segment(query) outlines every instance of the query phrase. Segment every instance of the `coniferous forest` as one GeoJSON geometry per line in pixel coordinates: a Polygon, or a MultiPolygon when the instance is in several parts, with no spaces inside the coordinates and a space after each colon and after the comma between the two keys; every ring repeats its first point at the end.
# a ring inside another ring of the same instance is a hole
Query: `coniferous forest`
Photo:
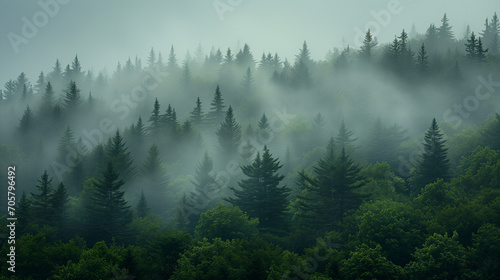
{"type": "Polygon", "coordinates": [[[54,63],[33,78],[22,72],[2,82],[0,105],[0,181],[4,187],[0,194],[4,222],[9,217],[7,183],[15,194],[15,272],[9,271],[10,227],[1,227],[1,279],[369,279],[500,279],[500,21],[494,11],[475,22],[486,19],[483,28],[458,34],[446,14],[422,31],[401,29],[390,42],[381,42],[367,29],[361,46],[334,48],[321,59],[314,59],[307,41],[291,47],[297,55],[287,58],[276,52],[254,53],[250,44],[242,43],[242,48],[193,46],[194,54],[180,55],[174,45],[148,47],[150,53],[143,57],[132,52],[111,71],[97,71],[76,54],[70,62],[53,57],[54,63]],[[15,172],[7,173],[8,166],[15,166],[15,172]]]}

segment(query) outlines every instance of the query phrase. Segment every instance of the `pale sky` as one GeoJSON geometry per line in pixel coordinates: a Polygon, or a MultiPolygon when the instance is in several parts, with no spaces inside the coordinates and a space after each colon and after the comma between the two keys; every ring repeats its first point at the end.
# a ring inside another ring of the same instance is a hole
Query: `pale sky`
{"type": "Polygon", "coordinates": [[[418,32],[423,33],[431,22],[439,26],[443,13],[447,14],[456,36],[462,37],[465,25],[469,24],[476,33],[482,30],[485,18],[491,18],[494,11],[500,12],[500,3],[496,0],[469,1],[393,0],[356,0],[352,1],[326,0],[307,1],[303,0],[185,0],[181,1],[163,0],[140,1],[124,0],[61,0],[20,1],[0,0],[0,89],[8,79],[15,79],[23,70],[34,84],[40,71],[48,72],[58,57],[64,68],[77,53],[84,70],[93,69],[95,73],[104,68],[111,74],[118,61],[124,62],[128,58],[137,55],[145,61],[151,47],[167,56],[171,45],[175,48],[179,60],[183,59],[187,49],[193,55],[198,44],[202,45],[205,52],[209,52],[212,46],[224,50],[229,47],[235,52],[247,42],[257,60],[263,52],[278,52],[280,56],[292,59],[306,39],[314,59],[324,59],[327,52],[335,47],[342,48],[343,42],[356,47],[355,36],[367,28],[376,29],[373,23],[379,26],[378,40],[383,43],[388,42],[403,29],[409,30],[414,23],[418,32]]]}

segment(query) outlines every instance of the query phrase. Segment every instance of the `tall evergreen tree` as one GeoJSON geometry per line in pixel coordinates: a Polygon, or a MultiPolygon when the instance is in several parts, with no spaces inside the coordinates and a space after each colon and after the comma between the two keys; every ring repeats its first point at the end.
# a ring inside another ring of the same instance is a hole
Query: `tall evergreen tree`
{"type": "Polygon", "coordinates": [[[417,66],[418,70],[422,73],[424,73],[428,67],[428,58],[424,43],[422,43],[421,47],[418,53],[417,60],[417,66]]]}
{"type": "Polygon", "coordinates": [[[160,104],[159,103],[157,98],[155,98],[155,100],[153,110],[151,115],[149,119],[149,122],[151,122],[150,126],[148,128],[151,133],[153,136],[157,136],[159,132],[162,125],[161,124],[160,104]]]}
{"type": "Polygon", "coordinates": [[[226,106],[222,97],[219,86],[218,84],[212,101],[210,110],[207,115],[207,120],[212,124],[218,125],[223,119],[225,114],[224,110],[226,106]]]}
{"type": "Polygon", "coordinates": [[[238,151],[238,148],[241,142],[241,130],[240,126],[236,121],[234,117],[232,108],[230,105],[226,114],[225,121],[221,123],[220,128],[216,132],[220,146],[227,156],[230,157],[236,155],[238,151]]]}
{"type": "Polygon", "coordinates": [[[167,71],[172,74],[178,73],[179,69],[179,67],[175,53],[173,45],[172,44],[170,51],[167,63],[167,71]]]}
{"type": "Polygon", "coordinates": [[[477,50],[478,40],[477,40],[475,35],[473,31],[472,33],[466,44],[465,43],[466,49],[466,56],[471,60],[476,60],[477,54],[477,50]]]}
{"type": "Polygon", "coordinates": [[[45,91],[42,97],[41,107],[40,108],[40,112],[41,116],[47,117],[50,116],[53,109],[54,90],[53,89],[51,82],[49,81],[45,87],[45,91]]]}
{"type": "Polygon", "coordinates": [[[94,222],[98,227],[97,231],[91,232],[89,237],[93,240],[104,240],[108,242],[114,237],[123,242],[129,232],[128,226],[132,220],[132,213],[129,206],[124,198],[124,192],[121,188],[125,182],[119,179],[119,175],[116,171],[111,161],[108,161],[106,167],[102,172],[102,177],[95,182],[94,190],[91,196],[92,206],[90,210],[94,218],[94,222]]]}
{"type": "Polygon", "coordinates": [[[141,195],[138,203],[136,207],[136,211],[137,217],[142,218],[146,217],[150,212],[150,209],[147,203],[146,198],[144,194],[144,191],[141,191],[141,195]]]}
{"type": "Polygon", "coordinates": [[[65,90],[66,94],[64,101],[65,107],[68,112],[74,112],[74,111],[79,109],[81,103],[80,96],[80,91],[77,87],[75,82],[71,81],[66,91],[65,90]]]}
{"type": "Polygon", "coordinates": [[[449,161],[447,158],[447,149],[445,146],[446,140],[443,139],[443,135],[440,130],[434,117],[431,126],[425,134],[423,146],[424,150],[421,159],[414,175],[414,193],[417,195],[424,186],[435,181],[440,178],[447,180],[449,177],[449,161]]]}
{"type": "Polygon", "coordinates": [[[51,224],[59,228],[59,237],[62,238],[66,237],[69,230],[68,225],[68,209],[69,197],[65,185],[61,181],[57,187],[54,191],[51,197],[50,202],[53,211],[52,216],[51,224]]]}
{"type": "Polygon", "coordinates": [[[226,199],[229,202],[239,207],[251,217],[259,219],[259,226],[263,232],[279,235],[286,235],[289,227],[289,223],[287,217],[287,210],[289,202],[287,198],[290,190],[287,186],[278,186],[285,176],[279,174],[278,171],[282,167],[277,159],[273,158],[268,149],[265,146],[262,158],[258,153],[252,164],[241,167],[242,171],[249,178],[238,181],[239,189],[233,187],[229,188],[234,192],[234,196],[226,199]]]}
{"type": "Polygon", "coordinates": [[[131,157],[125,142],[120,134],[118,130],[117,130],[114,137],[110,139],[111,141],[107,151],[107,160],[112,162],[114,170],[117,172],[124,181],[128,180],[134,176],[135,172],[135,168],[133,165],[133,161],[131,157]]]}
{"type": "Polygon", "coordinates": [[[26,133],[30,131],[33,128],[34,124],[34,115],[32,111],[29,106],[28,104],[21,119],[20,120],[19,125],[19,129],[21,133],[26,133]]]}
{"type": "Polygon", "coordinates": [[[197,126],[199,126],[201,125],[203,121],[204,115],[202,108],[202,104],[199,97],[197,97],[196,104],[196,105],[192,112],[191,113],[190,119],[193,124],[197,126]]]}
{"type": "Polygon", "coordinates": [[[454,36],[452,30],[451,32],[452,27],[449,23],[446,12],[441,20],[442,25],[439,28],[438,33],[438,37],[441,42],[443,44],[442,48],[448,45],[454,40],[454,36]]]}
{"type": "Polygon", "coordinates": [[[243,78],[241,83],[242,85],[243,90],[245,94],[249,94],[253,92],[254,82],[254,80],[252,72],[250,68],[251,67],[248,67],[243,78]]]}
{"type": "Polygon", "coordinates": [[[152,69],[156,69],[156,55],[153,48],[151,48],[151,50],[147,60],[148,66],[148,67],[152,69]]]}
{"type": "Polygon", "coordinates": [[[343,119],[342,122],[338,132],[338,136],[335,139],[338,144],[338,146],[339,150],[345,148],[347,151],[352,152],[355,148],[353,144],[351,144],[359,138],[353,138],[354,132],[351,131],[347,129],[347,128],[343,119]]]}
{"type": "Polygon", "coordinates": [[[36,223],[40,225],[51,225],[53,216],[55,212],[52,206],[51,202],[53,195],[53,191],[51,183],[53,178],[50,178],[46,170],[45,170],[38,182],[36,186],[38,193],[31,193],[31,204],[33,208],[34,218],[36,223]]]}
{"type": "Polygon", "coordinates": [[[368,62],[372,61],[373,51],[372,53],[373,48],[377,45],[376,39],[375,41],[372,34],[370,30],[368,30],[365,35],[365,37],[363,41],[363,45],[360,48],[359,55],[362,60],[366,62],[368,62]]]}

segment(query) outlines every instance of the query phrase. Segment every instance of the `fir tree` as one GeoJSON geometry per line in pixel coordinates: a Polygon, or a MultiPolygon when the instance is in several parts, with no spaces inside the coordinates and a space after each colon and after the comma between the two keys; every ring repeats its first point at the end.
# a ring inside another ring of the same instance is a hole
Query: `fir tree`
{"type": "Polygon", "coordinates": [[[168,59],[167,66],[167,71],[172,74],[176,73],[179,71],[179,67],[178,65],[176,56],[174,50],[173,46],[172,44],[168,59]]]}
{"type": "Polygon", "coordinates": [[[344,148],[349,151],[352,152],[355,148],[352,143],[358,139],[359,138],[352,138],[354,134],[354,133],[346,128],[345,122],[343,119],[342,122],[338,132],[338,136],[335,139],[338,144],[338,146],[339,150],[344,148]]]}
{"type": "Polygon", "coordinates": [[[270,140],[272,136],[272,131],[269,124],[268,120],[265,114],[263,114],[260,120],[259,120],[257,132],[257,139],[260,144],[267,144],[270,140]]]}
{"type": "Polygon", "coordinates": [[[28,104],[26,108],[24,111],[24,113],[19,123],[19,131],[23,133],[25,133],[31,130],[34,125],[34,115],[32,111],[29,106],[28,104]]]}
{"type": "Polygon", "coordinates": [[[447,148],[445,148],[446,140],[443,140],[443,135],[440,130],[435,119],[433,119],[431,126],[426,133],[425,136],[423,145],[424,149],[419,165],[417,166],[414,180],[415,183],[414,188],[414,194],[418,194],[424,186],[435,181],[440,178],[447,180],[449,176],[449,161],[447,158],[447,148]]]}
{"type": "Polygon", "coordinates": [[[197,97],[196,104],[196,105],[192,112],[191,113],[190,119],[193,124],[197,126],[199,126],[201,125],[203,121],[204,115],[202,108],[202,104],[199,97],[197,97]]]}
{"type": "Polygon", "coordinates": [[[118,173],[123,180],[127,180],[133,177],[135,173],[135,168],[133,165],[133,161],[128,150],[124,141],[118,130],[117,130],[114,137],[111,138],[110,146],[108,148],[107,153],[107,157],[108,161],[112,162],[114,170],[118,173]]]}
{"type": "Polygon", "coordinates": [[[132,213],[129,206],[123,197],[124,193],[121,188],[125,182],[123,180],[119,180],[119,175],[116,171],[111,161],[109,161],[102,173],[102,177],[95,182],[95,187],[91,197],[92,205],[91,211],[94,218],[93,222],[99,227],[97,232],[91,232],[90,234],[91,240],[104,240],[108,242],[114,237],[122,242],[129,232],[128,230],[128,226],[132,220],[132,213]]]}
{"type": "Polygon", "coordinates": [[[32,207],[31,202],[28,198],[25,191],[23,190],[21,198],[17,203],[16,211],[16,215],[18,219],[19,231],[20,236],[23,233],[27,231],[28,227],[29,224],[33,222],[33,211],[32,207]]]}
{"type": "Polygon", "coordinates": [[[141,191],[141,195],[138,203],[136,207],[136,211],[137,217],[142,218],[146,217],[150,212],[150,209],[147,203],[146,198],[144,194],[144,191],[141,191]]]}
{"type": "Polygon", "coordinates": [[[418,54],[417,61],[417,66],[418,70],[422,73],[424,73],[428,67],[428,58],[427,53],[425,49],[424,43],[422,43],[421,47],[418,54]]]}
{"type": "Polygon", "coordinates": [[[445,46],[449,44],[453,41],[454,37],[452,30],[451,32],[452,27],[449,23],[446,12],[441,20],[442,23],[438,31],[438,36],[444,47],[445,46]]]}
{"type": "Polygon", "coordinates": [[[80,97],[80,91],[77,87],[75,82],[71,81],[66,91],[66,95],[64,101],[65,107],[68,112],[73,112],[79,108],[81,102],[80,97]]]}
{"type": "Polygon", "coordinates": [[[59,154],[57,159],[63,163],[66,163],[68,156],[69,155],[74,158],[78,155],[72,153],[76,153],[76,143],[74,137],[73,132],[69,126],[70,125],[68,125],[59,140],[57,149],[59,154]]]}
{"type": "Polygon", "coordinates": [[[37,95],[41,95],[44,91],[46,87],[46,81],[45,76],[43,71],[41,71],[38,77],[38,79],[35,86],[35,91],[37,95]]]}
{"type": "Polygon", "coordinates": [[[65,237],[68,230],[68,208],[69,198],[66,187],[61,181],[51,196],[50,203],[53,211],[51,224],[59,228],[59,237],[65,237]]]}
{"type": "Polygon", "coordinates": [[[359,55],[361,59],[367,62],[373,61],[372,60],[373,53],[372,51],[373,49],[377,44],[372,35],[370,30],[368,30],[365,35],[365,37],[363,41],[363,45],[360,48],[359,55]]]}
{"type": "Polygon", "coordinates": [[[220,128],[216,132],[220,146],[226,155],[230,157],[234,155],[238,152],[238,148],[241,142],[241,130],[240,126],[236,121],[234,117],[232,108],[230,105],[226,114],[225,121],[221,123],[220,128]]]}
{"type": "Polygon", "coordinates": [[[151,124],[148,129],[152,134],[153,136],[157,136],[159,131],[161,127],[161,120],[160,109],[160,105],[157,98],[155,98],[154,107],[151,115],[149,119],[149,122],[151,122],[151,124]]]}
{"type": "Polygon", "coordinates": [[[243,90],[245,94],[249,94],[253,92],[254,82],[253,75],[251,70],[250,67],[248,67],[243,78],[241,83],[242,85],[243,90]]]}
{"type": "Polygon", "coordinates": [[[148,66],[148,67],[152,69],[156,69],[156,56],[153,48],[151,48],[151,50],[147,60],[148,66]]]}
{"type": "Polygon", "coordinates": [[[52,191],[53,191],[51,183],[53,178],[50,178],[46,170],[45,170],[38,182],[36,186],[38,193],[31,193],[31,203],[33,210],[35,221],[37,223],[40,225],[51,225],[54,213],[51,202],[53,196],[52,191]]]}
{"type": "Polygon", "coordinates": [[[475,35],[473,31],[472,33],[469,40],[468,38],[466,45],[465,43],[466,49],[466,56],[471,60],[476,60],[477,54],[477,50],[478,40],[477,40],[475,35]]]}
{"type": "Polygon", "coordinates": [[[211,124],[218,124],[223,120],[225,112],[224,111],[225,108],[224,101],[221,94],[220,89],[218,84],[213,98],[213,99],[211,103],[211,107],[207,117],[211,124]]]}
{"type": "Polygon", "coordinates": [[[251,217],[259,219],[259,225],[262,231],[277,235],[286,235],[289,227],[287,216],[287,208],[289,203],[287,199],[290,189],[285,186],[279,186],[284,176],[277,173],[282,166],[277,159],[273,158],[268,149],[265,146],[262,158],[258,153],[252,164],[241,167],[242,171],[249,178],[241,180],[238,184],[240,188],[238,189],[232,187],[230,188],[234,193],[234,197],[227,198],[226,200],[234,205],[239,207],[251,217]]]}

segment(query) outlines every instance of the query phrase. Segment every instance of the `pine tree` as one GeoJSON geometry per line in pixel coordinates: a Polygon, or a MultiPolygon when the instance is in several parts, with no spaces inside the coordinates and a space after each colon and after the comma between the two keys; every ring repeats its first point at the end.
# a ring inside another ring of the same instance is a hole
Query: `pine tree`
{"type": "Polygon", "coordinates": [[[428,50],[429,50],[433,53],[436,51],[438,39],[439,39],[438,30],[434,24],[430,24],[430,25],[426,32],[425,37],[425,43],[427,46],[428,50]]]}
{"type": "Polygon", "coordinates": [[[488,51],[488,49],[484,49],[483,46],[481,38],[479,38],[477,43],[476,56],[476,60],[480,63],[484,62],[486,58],[486,54],[488,51]]]}
{"type": "Polygon", "coordinates": [[[4,96],[4,98],[8,101],[12,101],[13,97],[15,94],[15,83],[12,79],[8,81],[7,81],[4,86],[5,88],[3,92],[4,96]]]}
{"type": "Polygon", "coordinates": [[[224,103],[220,90],[219,86],[218,84],[212,101],[210,110],[207,116],[207,120],[212,124],[218,124],[223,120],[225,112],[224,111],[225,106],[224,103]]]}
{"type": "Polygon", "coordinates": [[[251,70],[250,67],[248,67],[242,80],[241,85],[242,83],[243,92],[246,94],[250,94],[253,92],[254,82],[253,75],[251,70]]]}
{"type": "Polygon", "coordinates": [[[475,35],[473,31],[472,33],[469,40],[468,38],[466,45],[465,43],[466,49],[466,57],[473,61],[476,60],[477,54],[477,50],[478,40],[477,40],[475,35]]]}
{"type": "Polygon", "coordinates": [[[28,230],[28,225],[33,222],[33,211],[32,207],[31,202],[28,198],[25,191],[23,190],[21,198],[17,203],[16,213],[17,219],[18,217],[19,232],[18,234],[20,235],[24,233],[28,230]]]}
{"type": "Polygon", "coordinates": [[[190,119],[193,124],[197,126],[199,126],[201,125],[203,121],[204,115],[202,108],[202,104],[199,97],[197,97],[196,104],[196,105],[192,112],[191,113],[190,119]]]}
{"type": "Polygon", "coordinates": [[[138,203],[136,207],[136,211],[137,217],[142,218],[146,217],[151,211],[147,203],[146,198],[144,194],[144,191],[141,191],[141,195],[138,203]]]}
{"type": "Polygon", "coordinates": [[[69,197],[65,185],[61,181],[51,196],[50,203],[53,211],[52,216],[51,224],[59,228],[59,238],[65,237],[68,230],[68,209],[69,197]]]}
{"type": "Polygon", "coordinates": [[[45,117],[46,117],[50,116],[51,112],[52,112],[53,108],[54,90],[53,90],[51,82],[49,81],[45,87],[45,91],[42,97],[42,101],[40,109],[40,114],[45,117]]]}
{"type": "Polygon", "coordinates": [[[173,46],[172,44],[168,59],[167,66],[167,71],[172,74],[174,74],[178,72],[179,70],[179,68],[174,50],[173,46]]]}
{"type": "Polygon", "coordinates": [[[183,70],[182,76],[182,80],[181,81],[184,86],[187,86],[191,84],[191,71],[189,66],[189,62],[186,60],[183,64],[182,70],[183,70]]]}
{"type": "Polygon", "coordinates": [[[285,186],[278,186],[285,176],[279,174],[278,171],[282,167],[277,159],[273,158],[268,149],[265,146],[262,158],[258,153],[252,164],[241,167],[242,171],[249,178],[238,181],[239,189],[229,187],[234,193],[234,197],[227,198],[226,200],[247,213],[250,217],[259,219],[259,226],[263,232],[279,235],[286,235],[289,225],[287,218],[287,209],[289,203],[287,199],[290,189],[285,186]]]}
{"type": "Polygon", "coordinates": [[[301,59],[297,61],[296,61],[292,69],[292,85],[297,87],[300,88],[309,88],[312,84],[312,80],[311,75],[309,71],[309,68],[306,63],[301,59]]]}
{"type": "Polygon", "coordinates": [[[31,193],[31,203],[33,208],[34,218],[36,223],[40,225],[51,225],[52,219],[55,212],[54,212],[52,208],[51,201],[53,196],[52,191],[53,191],[51,183],[53,178],[50,178],[46,170],[45,170],[38,182],[36,186],[38,193],[31,193]]]}
{"type": "Polygon", "coordinates": [[[132,220],[132,212],[129,206],[123,197],[124,193],[121,189],[125,182],[119,179],[119,175],[115,169],[112,162],[109,160],[106,166],[102,173],[102,177],[95,182],[95,187],[91,197],[92,206],[90,210],[94,218],[93,222],[100,228],[95,232],[90,232],[90,236],[91,240],[103,240],[109,242],[114,237],[122,241],[127,237],[128,232],[128,226],[132,220]]]}
{"type": "Polygon", "coordinates": [[[355,148],[352,143],[358,139],[359,138],[353,138],[351,137],[355,134],[354,133],[346,128],[345,122],[343,119],[342,122],[338,132],[338,136],[335,139],[338,144],[338,148],[341,149],[345,149],[349,151],[350,152],[352,152],[355,148]]]}
{"type": "Polygon", "coordinates": [[[111,140],[110,145],[107,149],[107,160],[113,164],[113,167],[120,176],[124,181],[128,180],[134,176],[135,172],[135,168],[133,165],[133,161],[127,148],[125,143],[118,130],[117,130],[114,137],[111,140]]]}
{"type": "Polygon", "coordinates": [[[310,57],[310,52],[307,45],[306,41],[304,41],[303,44],[302,48],[299,50],[299,54],[295,56],[296,62],[300,61],[302,60],[305,65],[310,70],[314,65],[314,63],[310,57]]]}
{"type": "Polygon", "coordinates": [[[443,134],[441,133],[436,121],[434,118],[430,127],[425,135],[423,146],[424,150],[414,176],[414,194],[418,194],[424,186],[435,181],[440,178],[447,180],[449,177],[449,161],[447,158],[447,148],[445,148],[446,140],[443,140],[443,134]]]}
{"type": "Polygon", "coordinates": [[[490,26],[491,37],[487,45],[489,50],[491,54],[495,55],[499,54],[500,50],[500,40],[499,42],[500,36],[500,21],[496,13],[496,11],[493,16],[491,21],[490,26]]]}
{"type": "Polygon", "coordinates": [[[428,67],[428,58],[427,53],[425,49],[424,43],[422,43],[422,45],[419,51],[417,59],[417,66],[418,70],[422,73],[424,73],[428,67]]]}
{"type": "Polygon", "coordinates": [[[59,154],[58,156],[58,160],[63,163],[67,163],[66,162],[68,155],[72,156],[73,158],[77,156],[76,154],[72,154],[70,153],[76,152],[76,144],[73,133],[69,125],[68,125],[59,140],[57,150],[59,154]]]}
{"type": "Polygon", "coordinates": [[[156,56],[153,48],[151,48],[151,50],[147,60],[148,66],[148,67],[152,69],[156,69],[156,56]]]}
{"type": "Polygon", "coordinates": [[[266,116],[265,113],[264,113],[259,121],[257,131],[257,141],[261,144],[267,144],[271,139],[272,135],[272,131],[270,127],[270,125],[266,116]]]}
{"type": "Polygon", "coordinates": [[[245,44],[242,50],[240,50],[236,56],[236,64],[242,69],[246,69],[249,67],[252,69],[254,69],[255,62],[253,58],[253,56],[248,45],[249,44],[245,44]]]}
{"type": "Polygon", "coordinates": [[[442,24],[439,28],[438,35],[438,37],[443,45],[441,46],[443,47],[449,44],[454,40],[454,36],[452,30],[451,32],[452,27],[449,23],[446,12],[441,20],[442,24]]]}
{"type": "Polygon", "coordinates": [[[236,155],[238,151],[238,148],[241,142],[241,130],[240,126],[236,121],[234,117],[232,108],[230,105],[226,114],[225,121],[221,123],[220,128],[216,132],[220,146],[225,153],[226,156],[230,157],[236,155]]]}
{"type": "Polygon", "coordinates": [[[372,51],[373,49],[377,44],[378,43],[374,40],[370,30],[368,28],[368,31],[366,32],[364,40],[359,52],[359,55],[362,60],[368,62],[372,61],[372,57],[373,55],[372,51]]]}
{"type": "Polygon", "coordinates": [[[220,191],[220,187],[217,182],[213,173],[212,175],[213,162],[209,155],[205,151],[203,158],[196,168],[194,176],[194,180],[191,181],[194,187],[194,191],[191,192],[189,196],[189,202],[186,206],[192,207],[196,215],[189,215],[189,224],[192,229],[197,225],[199,218],[199,214],[206,212],[206,211],[215,207],[215,195],[220,191]]]}
{"type": "Polygon", "coordinates": [[[75,82],[71,81],[66,91],[66,95],[64,101],[65,105],[65,109],[69,112],[74,112],[79,109],[81,103],[80,96],[80,91],[77,87],[75,82]]]}
{"type": "Polygon", "coordinates": [[[148,129],[150,129],[149,130],[153,136],[157,136],[160,130],[162,125],[161,124],[160,105],[157,98],[155,98],[154,107],[152,113],[152,114],[149,119],[149,122],[151,122],[151,124],[148,129]]]}
{"type": "Polygon", "coordinates": [[[35,91],[37,95],[41,95],[45,89],[46,87],[46,81],[45,76],[43,71],[41,71],[38,77],[38,79],[35,86],[35,91]]]}
{"type": "Polygon", "coordinates": [[[32,129],[34,125],[34,115],[32,111],[29,106],[28,104],[21,119],[19,124],[19,128],[20,132],[25,133],[26,133],[32,129]]]}

